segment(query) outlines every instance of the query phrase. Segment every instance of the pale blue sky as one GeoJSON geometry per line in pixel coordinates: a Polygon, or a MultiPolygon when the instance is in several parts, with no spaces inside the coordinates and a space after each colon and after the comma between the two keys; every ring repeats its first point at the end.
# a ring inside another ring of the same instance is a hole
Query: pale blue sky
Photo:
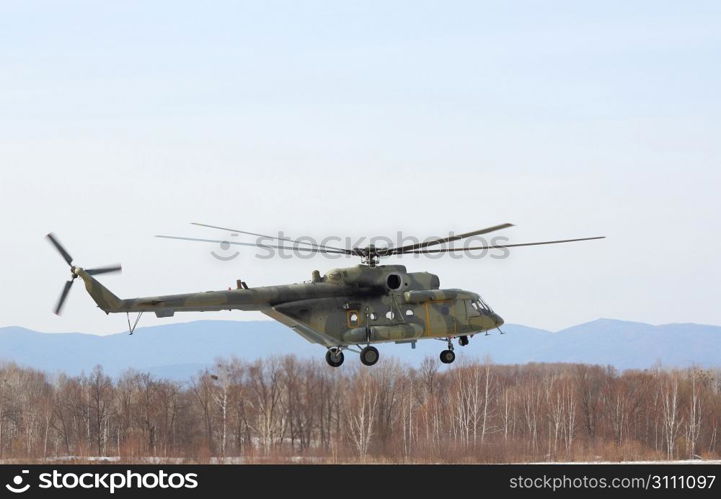
{"type": "MultiPolygon", "coordinates": [[[[415,233],[422,237],[511,221],[519,226],[507,234],[515,241],[607,234],[607,241],[564,247],[519,249],[506,261],[402,260],[411,269],[438,272],[443,285],[479,291],[507,321],[555,329],[603,316],[657,323],[694,321],[721,324],[717,288],[721,275],[718,194],[721,183],[721,4],[717,2],[369,2],[61,2],[3,1],[0,5],[0,208],[4,233],[0,256],[5,265],[0,293],[0,325],[22,325],[43,330],[119,331],[125,317],[104,317],[77,285],[61,319],[49,312],[68,273],[41,236],[54,229],[82,265],[123,262],[125,273],[103,281],[122,297],[223,288],[241,276],[255,286],[308,279],[311,269],[337,266],[337,261],[259,262],[248,253],[231,264],[220,264],[208,255],[209,248],[152,239],[154,233],[208,236],[186,223],[195,220],[266,232],[283,230],[292,235],[415,233]]],[[[258,318],[251,314],[203,314],[207,318],[258,318]]],[[[198,314],[145,322],[189,320],[198,314]]]]}

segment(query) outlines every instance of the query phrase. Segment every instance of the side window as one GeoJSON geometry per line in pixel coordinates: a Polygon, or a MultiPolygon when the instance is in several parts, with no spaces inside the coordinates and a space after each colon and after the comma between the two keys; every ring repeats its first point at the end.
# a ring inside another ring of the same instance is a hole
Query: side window
{"type": "Polygon", "coordinates": [[[388,310],[385,315],[386,319],[391,320],[393,320],[395,317],[395,315],[393,311],[392,310],[388,310]]]}
{"type": "Polygon", "coordinates": [[[470,304],[470,306],[467,306],[468,313],[472,316],[476,316],[480,315],[480,312],[479,307],[477,302],[473,301],[466,301],[467,305],[470,304]]]}
{"type": "Polygon", "coordinates": [[[408,308],[407,310],[406,308],[405,315],[408,316],[414,316],[414,311],[412,309],[408,308]]]}
{"type": "Polygon", "coordinates": [[[347,312],[347,319],[348,327],[355,327],[359,325],[360,321],[360,316],[357,310],[350,310],[348,311],[347,312]]]}

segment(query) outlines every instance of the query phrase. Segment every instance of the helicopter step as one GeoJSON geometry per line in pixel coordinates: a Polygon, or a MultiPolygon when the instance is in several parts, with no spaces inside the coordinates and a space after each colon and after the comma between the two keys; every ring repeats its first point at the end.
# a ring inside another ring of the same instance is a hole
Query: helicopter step
{"type": "Polygon", "coordinates": [[[408,323],[403,324],[385,325],[376,325],[354,328],[343,333],[343,340],[350,343],[354,343],[367,342],[370,338],[374,341],[411,341],[420,338],[423,334],[424,328],[418,324],[408,323]]]}

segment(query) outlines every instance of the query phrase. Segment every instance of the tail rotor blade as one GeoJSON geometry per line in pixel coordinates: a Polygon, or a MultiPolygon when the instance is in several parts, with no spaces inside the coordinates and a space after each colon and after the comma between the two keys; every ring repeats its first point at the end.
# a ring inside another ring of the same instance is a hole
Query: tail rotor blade
{"type": "Polygon", "coordinates": [[[65,260],[68,264],[68,265],[72,266],[72,258],[69,254],[61,244],[53,233],[49,233],[46,237],[50,241],[65,260]]]}
{"type": "Polygon", "coordinates": [[[68,280],[65,284],[58,301],[54,313],[59,316],[61,311],[71,287],[73,283],[73,280],[68,280]]]}
{"type": "Polygon", "coordinates": [[[86,269],[86,272],[90,275],[96,275],[108,273],[119,272],[123,269],[120,265],[113,265],[111,266],[101,267],[90,269],[86,269]]]}

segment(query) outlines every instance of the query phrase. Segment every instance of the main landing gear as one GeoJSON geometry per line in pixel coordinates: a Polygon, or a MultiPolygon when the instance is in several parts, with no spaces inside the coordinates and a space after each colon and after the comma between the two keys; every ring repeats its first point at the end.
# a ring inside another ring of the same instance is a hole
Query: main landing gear
{"type": "Polygon", "coordinates": [[[371,366],[377,363],[379,356],[379,352],[375,347],[371,346],[366,346],[361,350],[360,355],[360,359],[362,363],[367,366],[371,366]]]}
{"type": "MultiPolygon", "coordinates": [[[[359,351],[361,363],[367,366],[373,366],[379,361],[379,352],[375,347],[368,345],[359,351]]],[[[338,367],[342,365],[344,361],[344,355],[341,347],[332,347],[327,350],[325,358],[328,364],[333,367],[338,367]]]]}
{"type": "Polygon", "coordinates": [[[442,363],[446,364],[450,364],[454,362],[456,356],[453,350],[453,345],[451,339],[452,338],[448,338],[448,349],[444,350],[440,353],[440,359],[442,363]]]}
{"type": "Polygon", "coordinates": [[[326,354],[326,361],[330,366],[334,367],[338,367],[342,365],[344,361],[344,354],[340,348],[329,348],[326,354]]]}

